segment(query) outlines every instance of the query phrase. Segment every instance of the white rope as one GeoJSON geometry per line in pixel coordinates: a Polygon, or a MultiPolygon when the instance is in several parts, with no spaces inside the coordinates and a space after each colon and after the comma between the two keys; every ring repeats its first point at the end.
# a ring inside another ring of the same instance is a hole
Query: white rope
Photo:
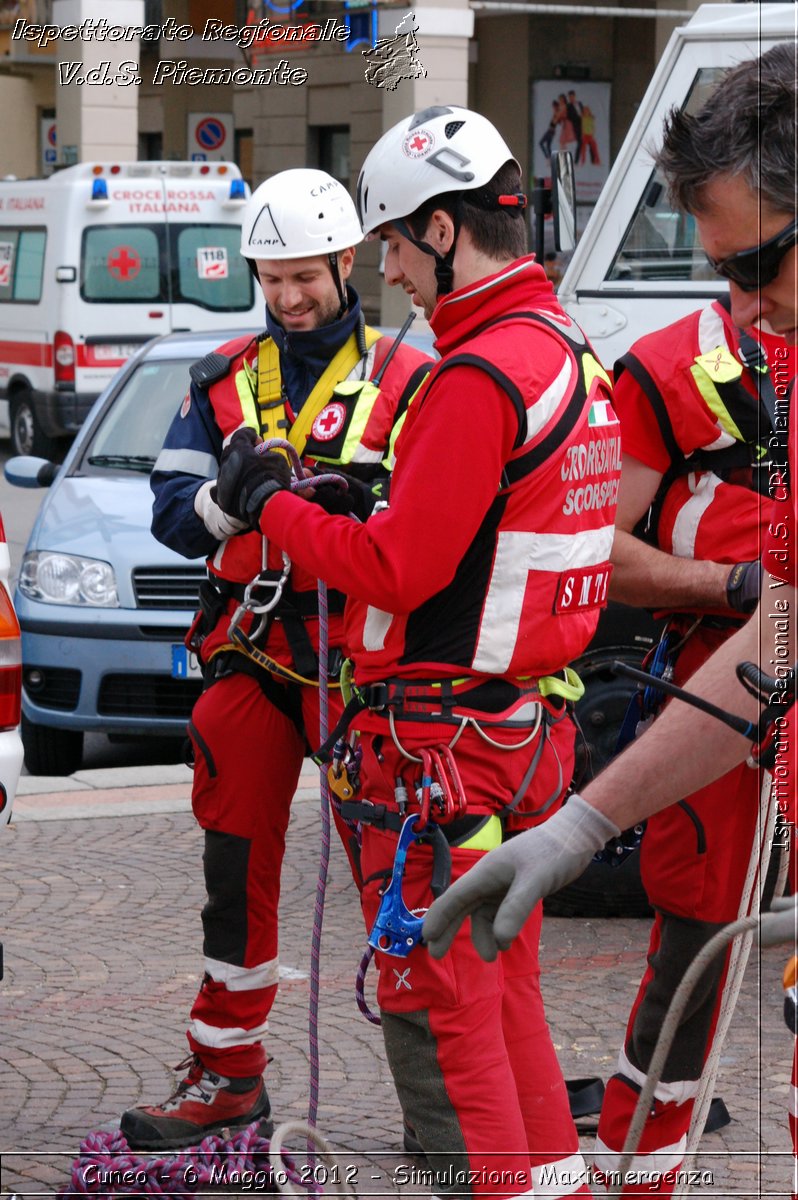
{"type": "Polygon", "coordinates": [[[297,1188],[290,1175],[283,1158],[283,1145],[288,1136],[297,1135],[318,1149],[320,1162],[325,1165],[322,1173],[314,1168],[314,1180],[319,1184],[323,1184],[324,1195],[336,1195],[348,1200],[355,1200],[355,1194],[348,1186],[341,1168],[341,1161],[330,1145],[317,1130],[298,1120],[290,1120],[281,1124],[275,1129],[270,1141],[269,1158],[273,1171],[275,1181],[281,1193],[291,1196],[300,1196],[304,1200],[308,1199],[308,1190],[304,1187],[297,1188]]]}
{"type": "MultiPolygon", "coordinates": [[[[704,1129],[715,1086],[723,1047],[738,999],[754,935],[749,934],[735,940],[730,956],[716,1029],[711,1048],[702,1072],[700,1087],[694,1106],[685,1153],[685,1157],[696,1152],[704,1129]]],[[[759,811],[758,838],[754,839],[738,912],[738,919],[758,914],[761,906],[762,891],[770,857],[776,812],[775,795],[770,774],[763,772],[759,811]]],[[[690,1186],[687,1182],[674,1193],[674,1200],[681,1200],[689,1194],[690,1186]]]]}
{"type": "Polygon", "coordinates": [[[625,1176],[634,1158],[647,1117],[653,1103],[655,1090],[658,1085],[674,1038],[682,1019],[693,990],[710,961],[733,939],[757,929],[760,917],[754,915],[745,917],[722,928],[708,941],[689,966],[675,992],[662,1026],[646,1077],[646,1081],[640,1093],[629,1127],[617,1172],[613,1171],[613,1186],[608,1195],[612,1197],[621,1197],[625,1176]]]}

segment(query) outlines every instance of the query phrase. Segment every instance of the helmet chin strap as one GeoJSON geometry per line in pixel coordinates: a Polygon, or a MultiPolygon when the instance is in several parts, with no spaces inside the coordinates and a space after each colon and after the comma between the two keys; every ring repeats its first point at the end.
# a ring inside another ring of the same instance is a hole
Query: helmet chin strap
{"type": "Polygon", "coordinates": [[[452,215],[453,227],[453,236],[451,245],[445,254],[441,254],[428,243],[417,238],[413,235],[405,219],[394,219],[393,224],[402,235],[424,253],[432,256],[435,260],[434,270],[437,286],[437,300],[448,294],[453,290],[454,257],[461,223],[463,198],[462,194],[457,197],[452,215]]]}
{"type": "Polygon", "coordinates": [[[339,299],[339,309],[335,320],[340,319],[347,309],[348,305],[345,287],[340,274],[337,251],[328,254],[328,261],[333,279],[339,299]]]}
{"type": "Polygon", "coordinates": [[[461,192],[456,197],[451,217],[453,224],[453,234],[452,243],[447,252],[442,255],[429,244],[415,237],[411,231],[406,219],[393,219],[392,223],[403,236],[423,252],[435,258],[435,276],[437,283],[437,299],[442,298],[453,290],[453,266],[456,247],[462,221],[463,205],[467,203],[486,211],[501,211],[515,217],[520,217],[527,204],[527,196],[520,192],[499,195],[467,192],[461,192]]]}

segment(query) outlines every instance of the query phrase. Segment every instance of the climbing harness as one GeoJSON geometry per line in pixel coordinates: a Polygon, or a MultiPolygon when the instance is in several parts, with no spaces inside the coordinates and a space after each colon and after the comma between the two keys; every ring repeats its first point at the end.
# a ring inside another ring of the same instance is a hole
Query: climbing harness
{"type": "Polygon", "coordinates": [[[773,766],[775,721],[796,702],[796,666],[779,679],[770,678],[753,662],[738,663],[736,673],[739,681],[764,707],[757,723],[736,715],[670,682],[620,661],[614,661],[613,671],[647,685],[654,686],[666,694],[681,700],[717,719],[753,743],[748,765],[766,767],[773,766]]]}
{"type": "MultiPolygon", "coordinates": [[[[262,571],[246,586],[243,598],[233,614],[228,630],[228,639],[252,661],[270,673],[290,682],[319,687],[319,679],[309,678],[279,663],[257,645],[258,641],[265,638],[289,579],[292,563],[285,551],[281,552],[283,568],[279,571],[269,570],[267,566],[268,544],[263,537],[262,571]],[[256,627],[247,634],[242,626],[247,615],[260,618],[256,627]]],[[[328,472],[310,477],[305,477],[298,451],[292,443],[282,438],[272,438],[256,446],[258,453],[265,453],[271,450],[281,450],[285,452],[293,469],[292,491],[299,492],[327,484],[337,487],[344,491],[349,489],[346,480],[338,473],[328,472]]]]}

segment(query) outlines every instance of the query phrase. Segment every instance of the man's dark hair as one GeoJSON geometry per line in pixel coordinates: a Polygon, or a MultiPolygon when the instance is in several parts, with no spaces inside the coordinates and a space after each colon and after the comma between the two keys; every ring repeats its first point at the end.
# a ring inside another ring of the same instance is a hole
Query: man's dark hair
{"type": "Polygon", "coordinates": [[[728,71],[699,112],[693,116],[674,108],[666,120],[663,146],[655,160],[668,181],[671,202],[690,213],[700,213],[704,205],[703,190],[713,180],[724,175],[741,177],[768,207],[787,213],[796,212],[796,119],[798,103],[796,84],[796,49],[788,42],[773,47],[758,59],[749,60],[728,71]]]}
{"type": "Polygon", "coordinates": [[[483,187],[474,190],[449,192],[428,199],[405,220],[415,237],[422,239],[433,212],[441,208],[453,217],[458,206],[460,214],[460,228],[467,231],[476,249],[493,259],[518,258],[526,254],[528,245],[527,233],[526,210],[519,207],[481,207],[495,202],[495,197],[506,194],[518,194],[521,190],[521,172],[514,161],[507,161],[483,187]]]}

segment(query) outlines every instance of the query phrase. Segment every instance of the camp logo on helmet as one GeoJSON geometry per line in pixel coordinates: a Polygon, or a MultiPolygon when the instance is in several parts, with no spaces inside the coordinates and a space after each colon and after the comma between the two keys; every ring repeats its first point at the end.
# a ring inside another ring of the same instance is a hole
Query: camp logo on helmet
{"type": "Polygon", "coordinates": [[[331,441],[337,436],[344,424],[346,417],[346,408],[341,402],[335,402],[326,406],[317,416],[312,424],[311,436],[318,441],[331,441]]]}
{"type": "Polygon", "coordinates": [[[254,246],[284,246],[285,242],[278,229],[269,204],[266,204],[255,219],[250,235],[250,244],[254,246]]]}
{"type": "Polygon", "coordinates": [[[405,138],[402,144],[402,151],[408,158],[418,158],[425,157],[432,149],[435,143],[433,135],[426,128],[412,130],[405,138]]]}

